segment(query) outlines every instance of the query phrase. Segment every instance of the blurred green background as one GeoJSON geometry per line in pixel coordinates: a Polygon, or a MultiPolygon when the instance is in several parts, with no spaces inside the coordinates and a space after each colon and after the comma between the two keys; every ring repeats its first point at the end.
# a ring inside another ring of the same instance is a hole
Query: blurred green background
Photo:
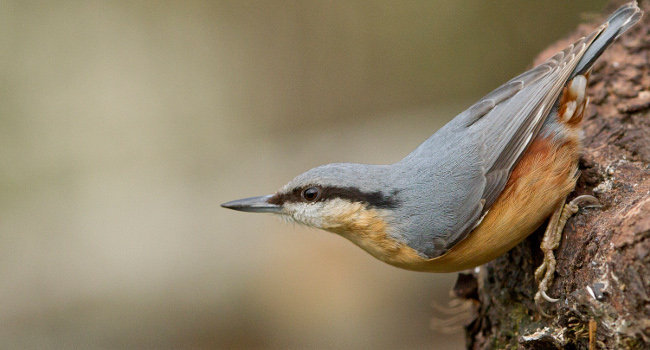
{"type": "Polygon", "coordinates": [[[386,348],[459,348],[463,341],[462,331],[445,335],[430,328],[431,317],[438,317],[431,303],[445,304],[455,276],[402,271],[379,262],[343,239],[329,233],[288,225],[271,216],[238,213],[218,207],[227,200],[271,193],[300,172],[317,165],[337,161],[386,163],[398,160],[473,101],[526,68],[541,49],[570,32],[589,13],[600,13],[605,1],[378,1],[5,1],[0,2],[0,302],[0,347],[5,348],[386,348]]]}

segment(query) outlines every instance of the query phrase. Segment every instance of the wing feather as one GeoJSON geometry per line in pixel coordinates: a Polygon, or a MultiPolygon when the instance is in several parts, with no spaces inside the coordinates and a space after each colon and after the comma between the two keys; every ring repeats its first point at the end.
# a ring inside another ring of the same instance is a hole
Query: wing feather
{"type": "Polygon", "coordinates": [[[447,240],[447,249],[463,238],[476,227],[475,221],[488,211],[504,189],[511,173],[523,153],[536,136],[571,74],[593,40],[607,25],[603,25],[588,36],[584,37],[538,66],[512,79],[487,95],[467,110],[459,115],[459,126],[474,133],[480,143],[480,155],[485,172],[484,174],[485,184],[482,189],[481,201],[470,214],[471,224],[465,224],[447,240]]]}

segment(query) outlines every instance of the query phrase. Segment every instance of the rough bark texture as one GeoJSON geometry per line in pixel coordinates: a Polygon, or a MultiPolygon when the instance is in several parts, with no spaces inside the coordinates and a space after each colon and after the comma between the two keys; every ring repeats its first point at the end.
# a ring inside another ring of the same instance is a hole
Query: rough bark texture
{"type": "MultiPolygon", "coordinates": [[[[582,210],[567,223],[560,246],[555,253],[558,262],[554,281],[548,295],[562,299],[557,304],[544,304],[546,311],[552,314],[551,318],[542,317],[537,311],[532,299],[537,289],[533,271],[543,261],[539,246],[544,227],[521,244],[500,258],[484,266],[475,277],[475,282],[465,282],[456,289],[460,296],[472,299],[471,283],[477,283],[476,319],[466,328],[468,348],[477,349],[505,348],[542,349],[566,348],[571,349],[650,349],[650,83],[650,0],[639,4],[645,12],[643,19],[606,51],[594,67],[588,91],[591,101],[584,123],[584,154],[580,163],[581,175],[575,191],[569,199],[581,194],[594,194],[600,201],[604,208],[582,210]]],[[[554,45],[540,56],[541,60],[593,29],[602,22],[596,20],[593,25],[581,25],[574,35],[554,45]]],[[[623,2],[617,0],[607,10],[613,10],[623,2]]]]}

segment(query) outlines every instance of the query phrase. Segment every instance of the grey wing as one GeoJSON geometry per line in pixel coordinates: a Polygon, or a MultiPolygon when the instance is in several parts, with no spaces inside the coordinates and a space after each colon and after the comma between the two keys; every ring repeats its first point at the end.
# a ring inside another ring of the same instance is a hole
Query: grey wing
{"type": "Polygon", "coordinates": [[[593,40],[607,26],[603,25],[591,34],[579,40],[540,65],[516,77],[494,90],[464,112],[458,115],[451,123],[452,132],[467,133],[467,139],[477,140],[479,157],[484,175],[484,182],[469,190],[481,192],[480,203],[474,206],[474,212],[467,215],[473,219],[469,222],[459,223],[461,225],[446,241],[446,249],[450,248],[463,238],[477,226],[504,189],[510,175],[518,160],[540,130],[544,121],[558,98],[569,77],[593,40]]]}

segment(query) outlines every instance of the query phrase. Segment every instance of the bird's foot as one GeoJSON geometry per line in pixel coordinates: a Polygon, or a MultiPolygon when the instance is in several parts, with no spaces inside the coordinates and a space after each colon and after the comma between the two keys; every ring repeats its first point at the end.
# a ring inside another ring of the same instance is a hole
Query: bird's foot
{"type": "Polygon", "coordinates": [[[544,312],[541,306],[543,300],[552,303],[559,301],[559,299],[550,297],[546,292],[554,277],[556,262],[553,251],[558,247],[561,239],[563,230],[568,219],[579,211],[580,208],[600,207],[599,201],[594,197],[590,195],[583,195],[577,197],[570,202],[565,204],[566,199],[562,201],[551,217],[547,226],[541,245],[541,249],[544,255],[543,263],[539,266],[535,272],[535,278],[538,284],[538,290],[534,298],[536,306],[541,314],[547,317],[551,316],[544,312]]]}

